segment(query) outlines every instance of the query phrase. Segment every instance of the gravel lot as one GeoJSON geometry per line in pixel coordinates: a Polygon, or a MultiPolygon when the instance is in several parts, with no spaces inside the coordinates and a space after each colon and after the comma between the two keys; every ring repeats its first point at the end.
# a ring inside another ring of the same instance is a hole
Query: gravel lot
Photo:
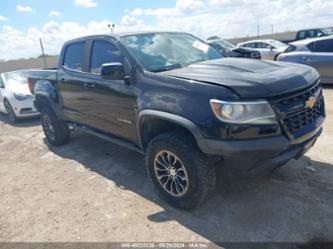
{"type": "Polygon", "coordinates": [[[9,125],[5,115],[0,115],[0,241],[112,241],[116,242],[131,241],[222,241],[226,242],[243,241],[259,242],[273,241],[286,242],[293,241],[302,242],[317,238],[333,239],[333,88],[324,89],[326,100],[327,118],[325,122],[324,132],[313,149],[298,161],[291,161],[284,167],[261,179],[239,179],[228,176],[220,169],[218,176],[218,185],[214,195],[204,206],[192,211],[186,212],[174,209],[166,205],[159,197],[146,177],[143,156],[86,134],[74,134],[71,143],[57,149],[47,146],[38,120],[30,120],[21,122],[15,126],[9,125]]]}

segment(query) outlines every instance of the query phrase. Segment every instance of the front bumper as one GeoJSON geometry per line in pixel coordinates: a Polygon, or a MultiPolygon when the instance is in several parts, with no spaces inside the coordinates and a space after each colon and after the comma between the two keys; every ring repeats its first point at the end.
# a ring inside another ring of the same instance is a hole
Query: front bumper
{"type": "Polygon", "coordinates": [[[35,108],[32,100],[19,101],[17,100],[12,100],[12,102],[11,103],[16,116],[20,118],[25,118],[38,116],[39,114],[38,110],[35,108]]]}
{"type": "Polygon", "coordinates": [[[239,175],[251,176],[255,176],[266,173],[278,167],[283,165],[292,159],[297,159],[309,150],[313,145],[322,132],[322,128],[321,125],[304,136],[302,140],[300,138],[297,143],[292,142],[283,135],[274,137],[236,141],[227,141],[204,139],[198,142],[200,148],[205,154],[219,155],[223,157],[226,166],[230,171],[239,175]]]}

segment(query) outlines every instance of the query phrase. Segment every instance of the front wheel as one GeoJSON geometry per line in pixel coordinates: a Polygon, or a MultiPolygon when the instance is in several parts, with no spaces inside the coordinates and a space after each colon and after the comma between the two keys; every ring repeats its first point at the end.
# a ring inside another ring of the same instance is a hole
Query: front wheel
{"type": "Polygon", "coordinates": [[[67,123],[57,118],[57,117],[51,109],[47,108],[43,108],[41,112],[41,121],[44,132],[48,142],[53,145],[55,146],[59,146],[64,144],[68,142],[70,137],[70,131],[68,126],[67,123]]]}
{"type": "Polygon", "coordinates": [[[192,137],[186,133],[176,132],[171,132],[157,136],[149,143],[147,151],[147,166],[148,172],[154,184],[165,200],[171,205],[177,208],[186,209],[192,209],[204,202],[209,194],[215,189],[215,167],[210,162],[209,158],[200,151],[192,137]]]}
{"type": "Polygon", "coordinates": [[[14,124],[14,123],[18,122],[16,121],[18,120],[16,115],[11,105],[8,100],[5,100],[4,103],[5,109],[8,116],[9,121],[14,124]]]}

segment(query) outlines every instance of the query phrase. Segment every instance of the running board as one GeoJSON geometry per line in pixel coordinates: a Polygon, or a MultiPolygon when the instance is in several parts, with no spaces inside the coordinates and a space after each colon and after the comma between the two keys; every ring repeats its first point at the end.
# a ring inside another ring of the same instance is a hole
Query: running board
{"type": "Polygon", "coordinates": [[[73,128],[81,131],[92,135],[108,141],[115,144],[137,152],[141,154],[145,154],[145,152],[140,148],[129,142],[127,142],[123,140],[97,131],[88,127],[74,124],[70,124],[73,128]]]}

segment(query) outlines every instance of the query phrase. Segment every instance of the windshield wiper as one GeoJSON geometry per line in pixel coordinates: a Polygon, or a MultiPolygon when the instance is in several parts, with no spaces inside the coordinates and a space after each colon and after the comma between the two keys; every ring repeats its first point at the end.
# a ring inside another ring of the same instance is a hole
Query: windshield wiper
{"type": "Polygon", "coordinates": [[[176,64],[170,65],[163,67],[155,69],[149,70],[152,72],[161,72],[175,69],[183,67],[182,66],[182,65],[178,63],[176,64]]]}

